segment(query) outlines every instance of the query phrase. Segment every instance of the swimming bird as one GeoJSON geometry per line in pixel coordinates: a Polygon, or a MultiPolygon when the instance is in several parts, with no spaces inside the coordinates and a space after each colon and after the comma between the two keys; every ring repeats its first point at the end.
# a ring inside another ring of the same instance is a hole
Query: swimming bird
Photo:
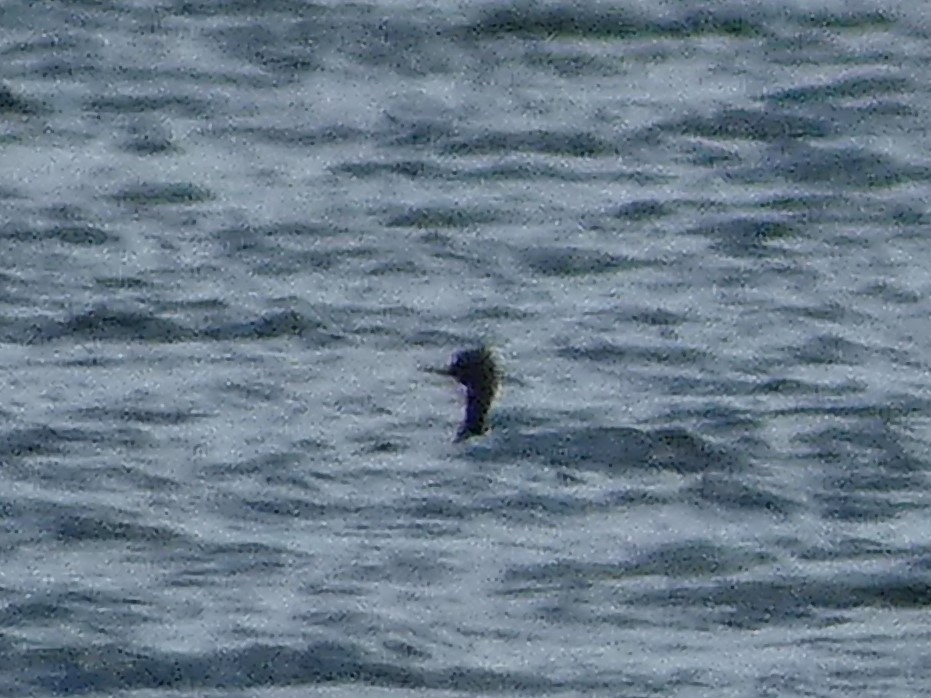
{"type": "MultiPolygon", "coordinates": [[[[478,459],[508,461],[519,459],[537,460],[552,466],[557,466],[615,471],[619,468],[639,466],[682,473],[705,472],[733,467],[734,455],[679,427],[662,427],[650,430],[621,426],[603,426],[595,424],[560,424],[557,429],[526,431],[514,428],[514,417],[510,415],[511,428],[506,424],[495,436],[494,442],[489,449],[470,450],[470,456],[478,459]]],[[[448,367],[424,369],[431,373],[452,377],[466,388],[466,416],[457,431],[455,442],[461,442],[489,432],[491,407],[501,384],[502,372],[493,351],[484,345],[455,352],[448,367]]]]}
{"type": "MultiPolygon", "coordinates": [[[[748,472],[749,464],[733,449],[713,442],[679,426],[661,426],[652,429],[623,426],[601,426],[597,419],[580,423],[576,419],[556,420],[555,428],[523,430],[520,426],[527,423],[540,423],[540,419],[520,410],[501,414],[503,423],[491,438],[457,451],[456,456],[479,462],[506,464],[534,462],[553,468],[563,484],[585,482],[580,473],[596,471],[612,475],[622,475],[638,471],[642,473],[676,473],[680,478],[664,477],[645,486],[631,485],[619,491],[607,493],[596,506],[603,506],[603,502],[674,504],[682,500],[745,510],[751,508],[769,513],[793,511],[796,507],[790,499],[745,482],[742,474],[748,472]],[[670,491],[669,487],[681,490],[681,494],[670,491]]],[[[494,353],[485,345],[456,352],[447,368],[425,368],[428,372],[452,377],[466,389],[466,414],[454,440],[460,442],[485,434],[489,429],[491,407],[501,384],[502,372],[494,353]]],[[[509,494],[506,501],[510,509],[515,500],[528,510],[565,512],[568,500],[560,496],[537,495],[524,492],[516,496],[509,494]]],[[[564,417],[570,414],[557,412],[554,416],[564,417]]]]}
{"type": "Polygon", "coordinates": [[[455,441],[463,441],[471,437],[481,435],[487,432],[489,427],[489,413],[500,384],[501,373],[493,353],[487,346],[482,345],[478,347],[457,352],[453,357],[448,367],[440,369],[427,369],[432,372],[453,377],[466,388],[466,411],[464,419],[457,432],[455,441]]]}

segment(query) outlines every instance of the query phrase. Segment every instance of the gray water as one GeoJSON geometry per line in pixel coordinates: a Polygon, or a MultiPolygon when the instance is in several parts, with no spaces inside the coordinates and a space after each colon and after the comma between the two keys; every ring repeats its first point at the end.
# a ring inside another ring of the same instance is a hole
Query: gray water
{"type": "Polygon", "coordinates": [[[0,6],[0,410],[0,693],[7,695],[275,695],[922,696],[931,677],[931,499],[929,495],[931,284],[929,235],[931,18],[923,3],[851,2],[479,3],[131,2],[12,2],[0,6]],[[454,445],[462,397],[449,381],[422,371],[481,341],[495,346],[507,377],[488,438],[454,445]]]}

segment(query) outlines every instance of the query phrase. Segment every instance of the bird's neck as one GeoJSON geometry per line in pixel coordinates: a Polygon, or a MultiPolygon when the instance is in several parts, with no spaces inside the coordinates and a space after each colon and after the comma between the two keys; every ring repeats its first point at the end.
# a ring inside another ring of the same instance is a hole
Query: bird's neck
{"type": "Polygon", "coordinates": [[[488,430],[487,421],[487,417],[490,406],[490,398],[487,396],[480,396],[478,392],[471,388],[467,390],[466,411],[465,418],[457,434],[457,441],[464,440],[472,436],[484,434],[488,430]]]}

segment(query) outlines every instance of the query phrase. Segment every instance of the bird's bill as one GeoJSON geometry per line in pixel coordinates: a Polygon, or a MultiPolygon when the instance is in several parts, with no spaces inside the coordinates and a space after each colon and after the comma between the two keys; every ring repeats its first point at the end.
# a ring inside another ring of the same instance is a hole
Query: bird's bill
{"type": "Polygon", "coordinates": [[[451,376],[452,374],[448,367],[427,367],[422,369],[424,372],[436,375],[451,376]]]}

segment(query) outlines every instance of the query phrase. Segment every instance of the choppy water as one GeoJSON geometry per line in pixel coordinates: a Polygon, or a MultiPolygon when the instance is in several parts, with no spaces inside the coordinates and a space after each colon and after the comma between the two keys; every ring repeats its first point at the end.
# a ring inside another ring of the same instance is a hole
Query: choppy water
{"type": "Polygon", "coordinates": [[[0,15],[0,348],[3,421],[0,430],[0,692],[7,695],[306,695],[921,696],[931,680],[931,497],[929,493],[929,231],[931,22],[921,3],[442,3],[320,4],[277,2],[4,3],[0,15]],[[454,387],[421,370],[482,339],[496,344],[508,376],[491,437],[465,446],[451,444],[461,408],[454,387]]]}

